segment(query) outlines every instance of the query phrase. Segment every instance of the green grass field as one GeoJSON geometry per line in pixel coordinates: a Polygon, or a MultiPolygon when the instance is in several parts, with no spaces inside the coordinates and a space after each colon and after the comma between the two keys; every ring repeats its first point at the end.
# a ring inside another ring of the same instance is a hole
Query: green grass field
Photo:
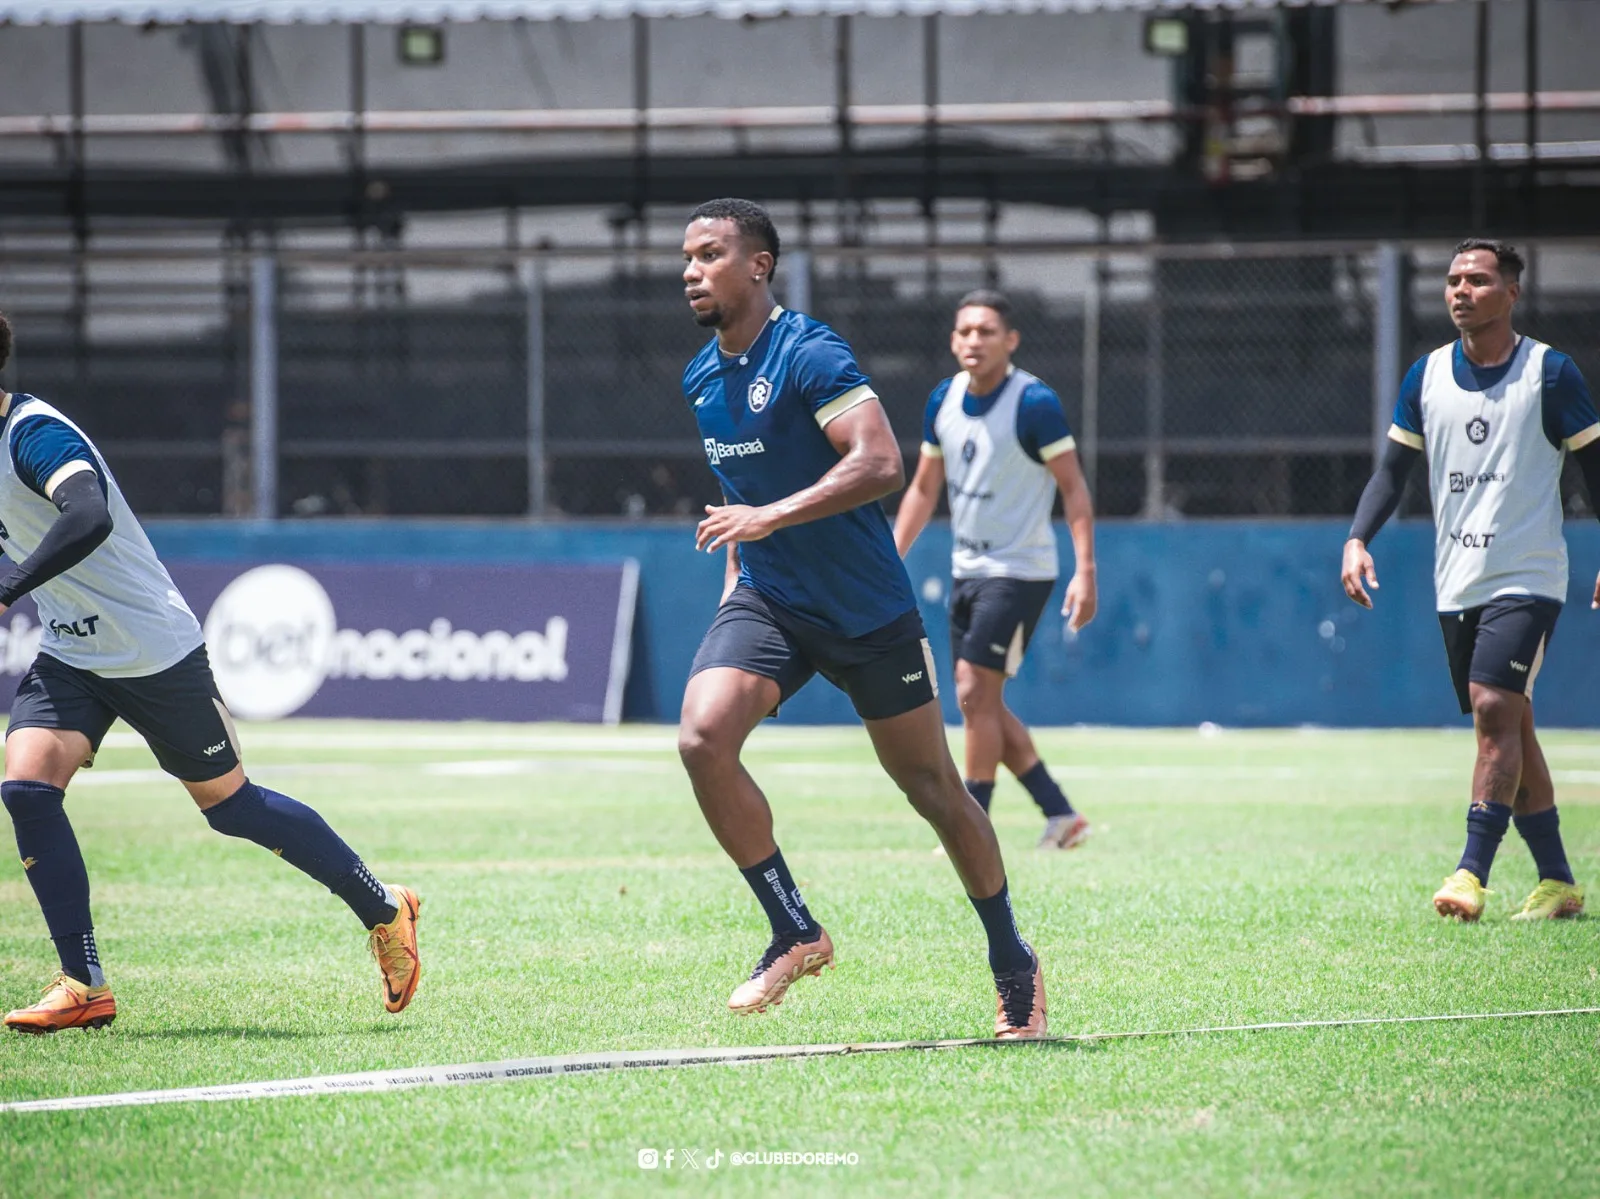
{"type": "MultiPolygon", "coordinates": [[[[101,949],[121,1010],[110,1033],[0,1038],[0,1101],[596,1050],[986,1036],[994,1014],[979,925],[932,836],[877,771],[860,730],[759,730],[748,758],[777,808],[780,843],[840,951],[837,971],[797,985],[780,1010],[736,1019],[722,1005],[767,940],[758,907],[703,826],[665,730],[291,723],[243,730],[253,776],[316,805],[385,878],[411,883],[424,895],[422,990],[406,1014],[385,1016],[362,931],[339,902],[257,847],[217,837],[128,734],[114,737],[68,802],[90,866],[101,949]]],[[[1600,1193],[1600,1016],[1540,1020],[1218,1034],[1096,1044],[1023,1046],[596,1075],[398,1093],[0,1116],[0,1192],[9,1195],[591,1195],[675,1192],[953,1194],[1567,1195],[1600,1193]],[[858,1153],[857,1166],[640,1170],[644,1148],[858,1153]]],[[[1536,879],[1521,840],[1507,837],[1480,926],[1441,923],[1428,899],[1458,853],[1472,745],[1465,733],[1196,732],[1044,732],[1044,754],[1098,828],[1086,849],[1062,856],[1032,851],[1039,820],[1019,786],[1002,781],[994,807],[1021,924],[1045,961],[1054,1031],[1063,1033],[1600,1005],[1600,954],[1593,920],[1524,926],[1506,920],[1536,879]]],[[[1581,882],[1600,878],[1600,738],[1548,734],[1570,856],[1581,882]]],[[[0,1004],[30,1003],[54,965],[23,871],[0,872],[0,1004]]]]}

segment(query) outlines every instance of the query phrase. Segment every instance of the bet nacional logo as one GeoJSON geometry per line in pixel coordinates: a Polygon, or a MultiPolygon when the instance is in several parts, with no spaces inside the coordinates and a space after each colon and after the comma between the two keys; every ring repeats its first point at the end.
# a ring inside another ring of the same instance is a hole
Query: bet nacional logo
{"type": "Polygon", "coordinates": [[[229,710],[242,719],[269,720],[285,717],[302,707],[322,686],[337,625],[333,605],[325,589],[311,574],[294,566],[275,564],[250,569],[230,582],[214,602],[204,624],[204,635],[218,687],[229,710]]]}

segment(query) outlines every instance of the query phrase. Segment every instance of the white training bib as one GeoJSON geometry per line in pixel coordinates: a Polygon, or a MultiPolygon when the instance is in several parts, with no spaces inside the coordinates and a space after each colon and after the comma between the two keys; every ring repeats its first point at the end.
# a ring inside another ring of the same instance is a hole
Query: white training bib
{"type": "Polygon", "coordinates": [[[21,420],[42,415],[59,420],[83,437],[106,484],[108,508],[114,525],[108,538],[79,563],[31,591],[44,627],[40,650],[69,665],[108,677],[138,677],[153,674],[172,666],[203,643],[200,625],[173,583],[99,453],[80,428],[43,400],[19,394],[5,423],[4,453],[0,455],[0,547],[11,560],[19,563],[32,554],[60,514],[53,503],[38,494],[17,475],[10,442],[21,420]]]}
{"type": "Polygon", "coordinates": [[[1547,345],[1523,336],[1501,381],[1482,391],[1463,388],[1453,371],[1454,341],[1428,355],[1421,391],[1421,413],[1436,530],[1435,579],[1438,611],[1454,611],[1477,607],[1501,595],[1531,595],[1564,602],[1568,591],[1568,563],[1559,486],[1565,451],[1550,444],[1543,426],[1543,371],[1547,345]]]}
{"type": "Polygon", "coordinates": [[[980,417],[969,416],[962,406],[971,380],[968,371],[954,376],[935,417],[934,430],[944,458],[953,541],[953,576],[957,578],[1001,577],[1028,580],[1053,580],[1058,574],[1057,545],[1050,518],[1057,484],[1047,467],[1029,457],[1016,434],[1018,411],[1023,391],[1037,379],[1026,371],[1013,368],[990,410],[980,417]]]}

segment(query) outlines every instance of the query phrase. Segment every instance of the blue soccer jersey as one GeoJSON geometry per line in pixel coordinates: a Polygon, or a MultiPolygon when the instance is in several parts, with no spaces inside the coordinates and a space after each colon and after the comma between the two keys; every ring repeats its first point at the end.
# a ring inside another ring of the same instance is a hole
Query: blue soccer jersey
{"type": "MultiPolygon", "coordinates": [[[[827,325],[776,306],[761,334],[744,354],[728,356],[714,338],[687,367],[683,380],[684,395],[697,420],[709,463],[728,502],[762,507],[813,485],[841,459],[823,431],[828,422],[860,403],[876,398],[847,344],[827,325]]],[[[741,581],[805,620],[850,638],[884,627],[916,606],[913,592],[882,508],[876,501],[836,515],[779,530],[764,540],[740,544],[741,581]]]]}

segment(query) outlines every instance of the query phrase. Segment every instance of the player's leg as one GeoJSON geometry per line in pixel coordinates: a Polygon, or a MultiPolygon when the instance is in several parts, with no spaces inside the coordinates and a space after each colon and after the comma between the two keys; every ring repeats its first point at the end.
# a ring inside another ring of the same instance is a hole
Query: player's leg
{"type": "Polygon", "coordinates": [[[1003,733],[998,724],[999,699],[983,695],[983,680],[962,667],[977,659],[982,631],[975,631],[973,625],[978,612],[978,600],[988,579],[957,579],[953,580],[949,611],[951,650],[957,696],[963,719],[965,782],[968,790],[987,813],[990,808],[998,765],[1002,754],[1003,733]]]}
{"type": "Polygon", "coordinates": [[[1007,707],[1002,709],[1004,744],[1003,762],[1029,793],[1046,818],[1046,826],[1039,840],[1039,848],[1069,850],[1079,847],[1088,838],[1091,828],[1089,820],[1076,810],[1041,758],[1026,726],[1007,707]]]}
{"type": "Polygon", "coordinates": [[[739,589],[720,609],[699,650],[684,694],[679,727],[679,753],[705,820],[720,844],[739,870],[768,917],[773,938],[750,975],[731,995],[727,1005],[736,1012],[759,1012],[780,1002],[791,983],[832,963],[832,941],[810,913],[775,840],[770,805],[740,759],[744,743],[753,729],[812,674],[803,657],[771,618],[762,600],[747,589],[739,589]]]}
{"type": "Polygon", "coordinates": [[[42,657],[22,680],[13,706],[5,746],[5,777],[0,793],[13,824],[19,854],[60,961],[60,973],[37,1004],[8,1012],[4,1024],[20,1032],[46,1033],[72,1027],[100,1027],[115,1018],[116,1004],[101,969],[90,906],[90,889],[86,866],[64,805],[65,790],[77,769],[91,758],[114,717],[81,686],[71,667],[42,657]]]}
{"type": "MultiPolygon", "coordinates": [[[[1020,935],[1014,919],[1002,856],[990,821],[963,784],[945,740],[942,713],[935,697],[908,712],[864,720],[881,764],[917,812],[934,827],[984,927],[988,941],[988,960],[996,982],[998,1000],[996,1031],[998,1036],[1043,1036],[1046,1030],[1045,996],[1038,957],[1020,935]]],[[[853,695],[860,711],[862,695],[853,695]]]]}
{"type": "Polygon", "coordinates": [[[1040,758],[1026,727],[1004,704],[1004,685],[1017,674],[1054,585],[1054,580],[997,579],[965,580],[966,611],[958,629],[952,604],[952,651],[959,699],[967,732],[966,757],[968,787],[987,811],[997,766],[1003,762],[1028,792],[1047,820],[1039,844],[1041,848],[1074,848],[1089,834],[1089,822],[1075,810],[1040,758]]]}
{"type": "Polygon", "coordinates": [[[1526,692],[1547,627],[1540,624],[1547,614],[1538,602],[1521,597],[1507,597],[1465,612],[1440,614],[1453,678],[1463,711],[1472,714],[1477,751],[1467,823],[1467,839],[1457,870],[1433,898],[1439,914],[1475,921],[1482,913],[1490,870],[1502,839],[1510,825],[1523,771],[1523,721],[1527,705],[1526,692]]]}
{"type": "Polygon", "coordinates": [[[1513,659],[1528,666],[1526,677],[1526,697],[1519,729],[1522,755],[1521,783],[1513,805],[1513,822],[1535,861],[1540,881],[1513,919],[1528,920],[1570,917],[1583,912],[1584,889],[1576,884],[1567,859],[1561,835],[1553,781],[1536,733],[1531,692],[1560,608],[1547,601],[1542,607],[1536,602],[1518,604],[1498,620],[1499,627],[1519,630],[1501,638],[1514,646],[1509,652],[1521,655],[1513,659]]]}
{"type": "Polygon", "coordinates": [[[350,908],[369,933],[369,945],[379,965],[385,1008],[393,1013],[402,1010],[414,996],[420,977],[416,924],[422,901],[409,888],[381,883],[352,848],[309,806],[246,777],[234,724],[219,696],[203,646],[168,670],[138,679],[101,679],[98,685],[106,700],[149,744],[163,770],[180,780],[214,831],[260,845],[326,887],[350,908]]]}
{"type": "Polygon", "coordinates": [[[963,717],[965,781],[967,788],[986,813],[990,808],[998,767],[1004,755],[1005,745],[1003,690],[1005,677],[1002,672],[986,668],[958,656],[953,661],[958,701],[963,717]]]}

